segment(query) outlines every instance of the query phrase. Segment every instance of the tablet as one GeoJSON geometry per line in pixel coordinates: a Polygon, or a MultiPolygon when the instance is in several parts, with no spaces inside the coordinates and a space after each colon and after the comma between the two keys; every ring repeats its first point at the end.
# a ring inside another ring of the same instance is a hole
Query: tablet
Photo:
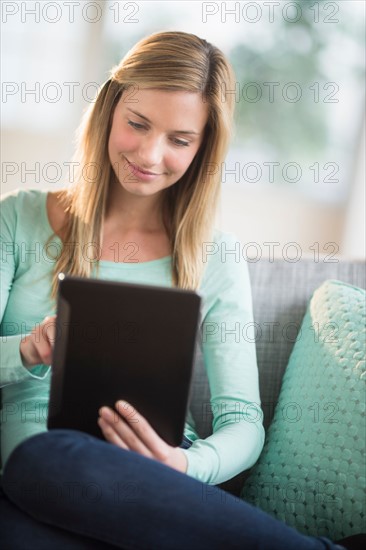
{"type": "Polygon", "coordinates": [[[103,435],[97,423],[99,407],[105,405],[113,408],[117,400],[124,399],[133,405],[148,421],[161,438],[173,446],[179,446],[182,441],[197,341],[201,298],[196,292],[181,289],[126,283],[61,275],[59,285],[57,305],[56,332],[53,355],[48,422],[48,429],[63,428],[80,430],[103,439],[103,435]]]}

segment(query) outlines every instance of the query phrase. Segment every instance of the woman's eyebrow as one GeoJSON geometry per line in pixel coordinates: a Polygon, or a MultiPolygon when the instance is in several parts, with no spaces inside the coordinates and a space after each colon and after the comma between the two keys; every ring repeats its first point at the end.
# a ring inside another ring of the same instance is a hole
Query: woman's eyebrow
{"type": "MultiPolygon", "coordinates": [[[[147,117],[136,111],[128,107],[127,106],[127,110],[146,121],[146,122],[151,123],[151,122],[147,117]]],[[[191,130],[175,130],[171,132],[173,133],[186,134],[190,134],[199,135],[199,132],[198,132],[191,130]]]]}

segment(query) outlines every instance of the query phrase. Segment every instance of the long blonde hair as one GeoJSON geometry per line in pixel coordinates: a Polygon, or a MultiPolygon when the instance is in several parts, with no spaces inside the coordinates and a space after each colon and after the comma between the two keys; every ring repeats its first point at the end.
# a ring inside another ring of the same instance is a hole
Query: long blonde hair
{"type": "Polygon", "coordinates": [[[231,66],[221,51],[206,41],[192,34],[181,32],[162,32],[152,34],[137,43],[111,72],[111,76],[103,85],[95,101],[85,114],[78,132],[77,149],[73,160],[77,163],[75,182],[60,192],[59,198],[67,215],[62,231],[63,248],[55,263],[52,279],[51,296],[56,297],[59,272],[90,278],[93,265],[99,270],[98,257],[109,186],[114,174],[108,155],[108,141],[114,109],[123,91],[133,92],[134,88],[152,88],[166,90],[181,90],[200,93],[208,105],[208,119],[202,144],[185,174],[173,185],[164,190],[163,202],[164,224],[170,240],[172,259],[172,284],[177,287],[196,290],[199,286],[204,267],[201,249],[203,243],[212,239],[214,221],[220,193],[221,176],[220,171],[230,141],[234,106],[233,93],[226,94],[225,90],[233,90],[235,77],[231,66]],[[92,245],[94,252],[91,259],[86,260],[82,248],[85,244],[92,245]]]}

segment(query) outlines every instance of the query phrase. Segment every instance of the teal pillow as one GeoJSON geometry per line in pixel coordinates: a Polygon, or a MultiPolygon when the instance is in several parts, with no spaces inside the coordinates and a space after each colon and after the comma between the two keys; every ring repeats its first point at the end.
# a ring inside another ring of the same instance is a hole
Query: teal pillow
{"type": "Polygon", "coordinates": [[[328,280],[315,291],[310,302],[284,376],[278,403],[262,454],[242,490],[242,498],[305,534],[323,536],[336,540],[365,531],[365,359],[366,355],[365,332],[365,314],[366,292],[359,288],[334,280],[328,280]]]}

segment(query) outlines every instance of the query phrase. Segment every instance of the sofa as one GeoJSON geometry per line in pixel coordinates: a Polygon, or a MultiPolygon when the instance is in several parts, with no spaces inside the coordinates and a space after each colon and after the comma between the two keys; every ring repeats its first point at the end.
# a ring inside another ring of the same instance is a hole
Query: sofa
{"type": "MultiPolygon", "coordinates": [[[[329,282],[328,288],[344,288],[346,293],[358,293],[353,287],[366,289],[366,266],[364,262],[332,258],[332,262],[306,258],[295,263],[279,259],[271,261],[262,259],[257,262],[248,262],[252,289],[254,320],[256,324],[256,345],[262,410],[267,442],[254,472],[246,471],[219,487],[258,506],[273,514],[278,503],[269,501],[274,499],[268,492],[268,481],[271,477],[263,478],[263,471],[276,476],[277,458],[270,450],[275,438],[271,432],[276,405],[283,388],[282,381],[294,349],[301,334],[301,326],[312,296],[318,287],[325,288],[329,282]],[[258,495],[258,486],[261,479],[262,495],[258,495]],[[256,490],[256,495],[252,495],[248,485],[256,490]],[[333,281],[340,281],[348,285],[336,285],[333,281]],[[267,452],[268,460],[262,458],[267,452]],[[268,433],[270,441],[268,449],[268,433]]],[[[341,497],[346,504],[337,511],[336,494],[315,495],[314,500],[322,501],[304,508],[304,495],[292,494],[293,489],[298,489],[302,484],[294,482],[294,469],[289,474],[285,497],[292,496],[292,502],[279,503],[286,508],[274,516],[309,535],[323,535],[335,540],[352,539],[349,548],[357,548],[366,542],[364,535],[360,539],[355,533],[366,533],[365,493],[365,459],[359,459],[357,467],[362,483],[358,488],[358,478],[352,480],[358,491],[344,483],[341,497]],[[356,509],[358,519],[352,525],[352,515],[356,509]],[[347,507],[348,494],[352,504],[351,511],[347,507]],[[311,518],[306,517],[311,512],[311,518]]],[[[209,402],[209,391],[200,350],[198,350],[195,367],[193,389],[191,399],[191,409],[199,435],[205,438],[211,431],[211,416],[209,402]]],[[[362,339],[359,364],[365,369],[365,294],[358,292],[362,319],[357,325],[362,339]]],[[[313,431],[319,425],[326,435],[334,425],[324,423],[332,412],[332,403],[328,403],[331,410],[325,411],[320,408],[321,418],[313,418],[309,431],[313,431]]],[[[365,456],[365,411],[357,415],[360,455],[365,456]]],[[[355,385],[362,402],[366,402],[364,383],[365,378],[357,374],[355,385]]],[[[283,462],[293,462],[292,451],[294,446],[289,446],[283,462]]],[[[287,424],[295,432],[302,426],[301,422],[287,424]]],[[[316,486],[330,489],[338,488],[335,483],[322,484],[316,486]]],[[[312,376],[316,371],[317,349],[312,361],[312,376]]],[[[352,462],[352,449],[347,447],[347,441],[342,448],[351,455],[349,462],[352,462]]],[[[337,380],[337,370],[334,369],[336,387],[345,382],[337,380]]],[[[294,404],[301,403],[302,395],[295,395],[294,404]]],[[[337,476],[337,463],[334,459],[332,474],[337,476]]],[[[352,318],[352,304],[348,304],[348,316],[352,318]]],[[[303,456],[296,456],[300,469],[303,456]]],[[[348,430],[356,429],[352,424],[352,413],[348,430]]],[[[306,410],[308,414],[316,415],[317,410],[306,410]]],[[[280,424],[282,420],[281,411],[277,411],[280,424]]],[[[326,449],[327,445],[321,445],[320,454],[326,449]]],[[[327,345],[331,353],[335,353],[331,345],[327,345]]],[[[273,478],[279,483],[282,479],[278,476],[273,478]]],[[[306,382],[311,389],[311,379],[306,382]]],[[[306,432],[299,438],[306,439],[306,432]]],[[[306,335],[303,326],[302,339],[306,335]]],[[[338,348],[343,346],[340,340],[338,348]]]]}
{"type": "MultiPolygon", "coordinates": [[[[366,290],[366,264],[362,261],[352,261],[333,258],[332,262],[319,261],[315,263],[313,259],[307,258],[294,263],[281,259],[268,260],[262,259],[256,262],[248,262],[252,291],[254,322],[258,325],[256,345],[262,411],[264,415],[264,428],[269,428],[280,391],[282,379],[311,295],[325,280],[334,279],[362,288],[366,290]]],[[[212,415],[209,409],[210,396],[207,378],[204,368],[201,350],[198,347],[195,367],[191,399],[191,410],[200,437],[207,437],[211,432],[212,415]]],[[[243,475],[222,487],[237,495],[241,487],[243,475]]]]}
{"type": "MultiPolygon", "coordinates": [[[[264,425],[267,430],[271,423],[281,387],[282,380],[308,304],[313,293],[326,279],[338,280],[365,289],[366,285],[366,271],[364,262],[334,259],[331,263],[321,259],[317,262],[309,258],[294,263],[280,259],[271,261],[264,259],[254,262],[248,262],[252,288],[254,319],[258,327],[256,343],[261,399],[264,416],[264,425]]],[[[212,416],[209,409],[210,400],[208,383],[204,368],[201,350],[198,348],[196,357],[191,395],[191,409],[199,435],[204,438],[211,433],[212,416]]],[[[239,496],[251,472],[244,472],[233,479],[221,485],[221,488],[235,495],[239,496]]],[[[2,517],[6,516],[7,502],[3,495],[0,499],[0,513],[2,517]]]]}

